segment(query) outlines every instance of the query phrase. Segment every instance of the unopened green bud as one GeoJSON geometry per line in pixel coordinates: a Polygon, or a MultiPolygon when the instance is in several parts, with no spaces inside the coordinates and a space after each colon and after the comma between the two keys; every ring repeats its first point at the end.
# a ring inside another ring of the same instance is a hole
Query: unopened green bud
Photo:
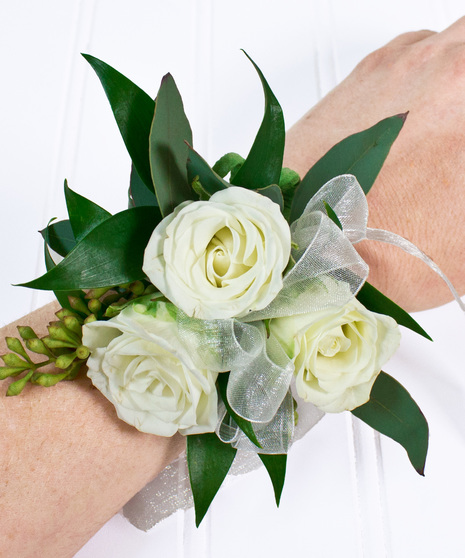
{"type": "Polygon", "coordinates": [[[91,313],[96,314],[101,310],[102,304],[98,299],[91,299],[88,303],[88,308],[91,313]]]}
{"type": "Polygon", "coordinates": [[[92,323],[93,322],[97,321],[97,317],[93,314],[91,314],[84,320],[84,324],[92,323]]]}
{"type": "Polygon", "coordinates": [[[121,287],[120,288],[125,290],[130,288],[131,283],[129,282],[130,283],[125,283],[117,286],[121,287]]]}
{"type": "Polygon", "coordinates": [[[6,395],[8,396],[12,396],[19,395],[22,391],[27,383],[33,375],[32,371],[27,374],[27,375],[20,379],[10,384],[7,391],[6,395]]]}
{"type": "Polygon", "coordinates": [[[87,293],[85,297],[87,299],[98,299],[108,292],[112,287],[100,287],[102,288],[98,288],[90,289],[87,293]]]}
{"type": "Polygon", "coordinates": [[[80,322],[78,321],[76,317],[72,316],[68,316],[64,317],[63,322],[68,330],[72,331],[74,333],[80,337],[82,336],[82,326],[80,322]]]}
{"type": "Polygon", "coordinates": [[[90,351],[86,346],[81,345],[81,346],[76,349],[76,354],[78,359],[79,358],[81,360],[85,360],[89,357],[90,351]]]}
{"type": "Polygon", "coordinates": [[[12,377],[16,376],[20,374],[30,368],[27,366],[23,366],[25,367],[0,367],[0,380],[4,380],[8,377],[12,377]]]}
{"type": "Polygon", "coordinates": [[[80,338],[66,327],[63,323],[59,322],[55,322],[48,326],[49,336],[53,339],[62,341],[78,346],[80,343],[80,338]]]}
{"type": "Polygon", "coordinates": [[[105,297],[102,302],[105,306],[110,306],[110,305],[115,303],[121,299],[122,298],[120,294],[118,293],[114,293],[105,297]]]}
{"type": "Polygon", "coordinates": [[[50,356],[50,352],[45,344],[43,340],[36,338],[31,338],[33,339],[28,339],[26,342],[26,347],[31,351],[35,353],[50,356]]]}
{"type": "Polygon", "coordinates": [[[133,295],[139,296],[143,294],[145,289],[143,282],[138,280],[130,284],[129,289],[135,294],[133,295]]]}
{"type": "Polygon", "coordinates": [[[65,317],[70,316],[74,317],[79,320],[81,319],[79,315],[66,308],[62,308],[57,312],[55,314],[59,320],[63,321],[65,317]]]}
{"type": "Polygon", "coordinates": [[[291,169],[285,167],[281,170],[279,182],[279,186],[283,192],[289,191],[288,190],[292,191],[298,185],[300,181],[300,176],[296,172],[291,169]]]}
{"type": "Polygon", "coordinates": [[[83,363],[79,360],[73,363],[65,379],[68,380],[74,380],[77,376],[82,367],[83,363]]]}
{"type": "Polygon", "coordinates": [[[31,379],[31,383],[32,383],[46,387],[50,387],[55,385],[59,382],[65,379],[69,374],[69,372],[65,372],[61,373],[54,374],[48,373],[35,373],[31,379]]]}
{"type": "Polygon", "coordinates": [[[84,314],[87,315],[90,313],[85,303],[81,298],[72,296],[69,296],[68,298],[72,309],[84,314]]]}
{"type": "Polygon", "coordinates": [[[7,337],[6,340],[7,345],[10,351],[12,351],[20,355],[28,361],[30,361],[29,357],[26,352],[22,344],[17,338],[11,337],[7,337]]]}
{"type": "Polygon", "coordinates": [[[7,353],[1,357],[5,364],[10,367],[23,367],[23,366],[27,367],[29,366],[27,362],[26,362],[22,359],[16,354],[12,353],[7,353]]]}
{"type": "Polygon", "coordinates": [[[55,363],[56,368],[65,369],[69,367],[73,362],[76,358],[76,352],[60,355],[57,359],[55,363]]]}
{"type": "Polygon", "coordinates": [[[119,305],[114,304],[116,305],[110,305],[106,310],[104,314],[104,317],[108,318],[112,318],[118,315],[121,311],[124,308],[125,304],[119,305]]]}
{"type": "Polygon", "coordinates": [[[17,328],[22,339],[26,340],[36,338],[38,337],[31,327],[27,326],[18,326],[18,328],[17,328]]]}
{"type": "Polygon", "coordinates": [[[66,348],[70,348],[74,349],[77,345],[77,344],[50,338],[51,337],[44,337],[42,340],[46,347],[52,350],[57,349],[66,348]]]}

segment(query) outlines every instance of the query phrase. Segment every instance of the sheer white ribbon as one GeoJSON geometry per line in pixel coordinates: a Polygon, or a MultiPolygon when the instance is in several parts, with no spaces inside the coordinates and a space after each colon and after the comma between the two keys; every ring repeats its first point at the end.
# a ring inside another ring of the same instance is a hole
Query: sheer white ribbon
{"type": "MultiPolygon", "coordinates": [[[[229,404],[236,414],[253,423],[254,431],[261,446],[260,453],[282,453],[287,451],[294,440],[300,438],[324,415],[311,404],[298,404],[299,423],[294,430],[294,399],[291,393],[291,382],[293,375],[293,364],[274,337],[267,337],[263,320],[320,310],[332,306],[340,307],[348,302],[360,289],[368,274],[368,267],[351,245],[367,238],[392,244],[422,260],[444,279],[461,308],[465,311],[465,306],[448,279],[433,261],[409,241],[391,232],[367,227],[368,207],[365,195],[354,175],[342,175],[331,180],[322,187],[309,202],[300,218],[291,225],[293,247],[292,258],[296,263],[285,275],[282,289],[277,296],[265,309],[253,312],[241,320],[216,320],[199,322],[179,313],[178,322],[186,349],[200,365],[218,371],[230,370],[227,394],[229,404]],[[342,231],[327,215],[325,203],[335,212],[342,226],[342,231]],[[347,284],[347,289],[328,289],[328,279],[347,284]]],[[[132,499],[124,508],[124,515],[137,527],[146,530],[178,509],[185,509],[192,505],[184,457],[182,457],[132,499]],[[173,481],[183,488],[174,499],[173,481]]],[[[240,430],[221,404],[216,432],[221,439],[242,450],[232,473],[238,474],[256,468],[258,461],[254,456],[258,449],[240,430]]]]}

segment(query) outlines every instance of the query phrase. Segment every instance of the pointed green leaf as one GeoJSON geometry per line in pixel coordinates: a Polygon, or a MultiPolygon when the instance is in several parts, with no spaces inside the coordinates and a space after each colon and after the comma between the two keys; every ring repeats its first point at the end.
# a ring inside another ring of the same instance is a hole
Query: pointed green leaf
{"type": "Polygon", "coordinates": [[[43,290],[67,290],[97,288],[128,283],[143,278],[142,265],[144,251],[150,237],[157,223],[153,221],[153,207],[138,207],[123,211],[111,217],[96,227],[55,267],[42,276],[21,286],[43,290]]]}
{"type": "Polygon", "coordinates": [[[49,247],[53,250],[63,257],[64,257],[76,246],[76,242],[69,219],[57,222],[51,223],[44,229],[40,233],[49,247]]]}
{"type": "Polygon", "coordinates": [[[133,164],[132,163],[131,169],[129,193],[130,207],[150,206],[158,208],[158,202],[155,193],[151,190],[149,190],[141,178],[133,164]]]}
{"type": "Polygon", "coordinates": [[[111,214],[96,204],[84,197],[78,194],[69,188],[66,179],[64,185],[65,196],[70,223],[77,243],[88,234],[91,230],[111,216],[111,214]]]}
{"type": "Polygon", "coordinates": [[[195,199],[194,193],[188,181],[186,167],[188,156],[188,147],[186,143],[192,144],[192,132],[183,107],[181,96],[171,75],[167,73],[162,80],[157,97],[156,106],[149,140],[151,173],[159,206],[163,216],[169,215],[181,202],[195,199]]]}
{"type": "Polygon", "coordinates": [[[386,373],[381,372],[373,385],[369,401],[363,405],[353,410],[352,413],[373,428],[396,441],[404,447],[414,468],[420,475],[424,475],[424,469],[428,446],[428,424],[420,409],[404,387],[386,373]]]}
{"type": "Polygon", "coordinates": [[[275,184],[257,190],[258,193],[263,195],[269,198],[273,202],[278,204],[282,212],[284,208],[284,201],[283,197],[282,192],[279,186],[275,184]]]}
{"type": "Polygon", "coordinates": [[[245,435],[251,440],[253,444],[260,448],[262,447],[259,443],[253,430],[252,424],[248,421],[235,413],[230,406],[227,400],[227,388],[229,376],[229,373],[222,373],[218,375],[217,383],[219,388],[221,397],[229,414],[233,419],[245,435]]]}
{"type": "Polygon", "coordinates": [[[403,309],[366,281],[356,296],[356,297],[365,307],[374,312],[384,314],[392,317],[398,324],[408,328],[429,340],[433,340],[422,327],[403,309]]]}
{"type": "Polygon", "coordinates": [[[326,201],[323,201],[328,217],[337,225],[340,230],[344,229],[343,228],[341,223],[337,215],[331,207],[326,201]]]}
{"type": "Polygon", "coordinates": [[[406,119],[406,114],[400,114],[383,120],[367,130],[351,135],[334,146],[310,169],[297,188],[293,200],[290,217],[292,222],[299,217],[314,194],[329,180],[341,174],[351,174],[355,175],[366,195],[374,182],[386,158],[406,119]]]}
{"type": "MultiPolygon", "coordinates": [[[[69,296],[84,297],[83,291],[71,290],[73,291],[54,291],[54,295],[62,308],[66,308],[72,310],[68,297],[69,296]]],[[[49,271],[55,267],[55,263],[52,258],[49,251],[47,244],[45,242],[44,247],[44,254],[46,270],[49,271]]]]}
{"type": "Polygon", "coordinates": [[[257,454],[263,463],[267,470],[273,485],[276,503],[279,508],[280,500],[285,480],[287,458],[287,454],[257,454]]]}
{"type": "Polygon", "coordinates": [[[88,54],[81,54],[89,62],[99,78],[109,101],[118,126],[129,154],[142,180],[150,190],[153,190],[149,159],[149,138],[155,107],[155,103],[153,99],[126,77],[104,62],[88,54]]]}
{"type": "Polygon", "coordinates": [[[197,177],[201,184],[203,191],[207,193],[210,196],[219,191],[228,188],[229,184],[219,176],[197,152],[188,144],[189,153],[188,151],[187,170],[189,183],[192,184],[197,177]]]}
{"type": "Polygon", "coordinates": [[[261,71],[252,59],[244,52],[254,66],[261,80],[265,96],[265,113],[259,130],[246,160],[232,179],[230,183],[252,189],[256,189],[279,183],[282,166],[285,137],[285,129],[283,113],[281,107],[269,86],[261,71]]]}
{"type": "Polygon", "coordinates": [[[224,443],[213,433],[208,433],[199,435],[191,435],[187,436],[187,460],[190,480],[194,502],[196,521],[197,528],[202,520],[228,472],[232,464],[236,454],[236,450],[229,444],[224,443]]]}

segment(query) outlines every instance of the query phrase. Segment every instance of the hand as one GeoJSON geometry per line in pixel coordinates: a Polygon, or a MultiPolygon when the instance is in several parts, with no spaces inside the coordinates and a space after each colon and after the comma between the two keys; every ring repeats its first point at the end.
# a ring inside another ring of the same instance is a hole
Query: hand
{"type": "MultiPolygon", "coordinates": [[[[465,17],[442,32],[420,31],[401,35],[363,60],[346,79],[302,118],[288,133],[284,164],[303,175],[325,152],[344,137],[367,128],[386,117],[409,111],[407,120],[368,196],[370,213],[369,226],[393,231],[409,239],[430,256],[443,270],[461,294],[465,294],[465,234],[463,230],[465,211],[465,17]]],[[[370,266],[369,281],[409,311],[421,310],[442,304],[453,298],[443,281],[422,262],[397,248],[379,243],[364,241],[356,247],[370,266]]]]}

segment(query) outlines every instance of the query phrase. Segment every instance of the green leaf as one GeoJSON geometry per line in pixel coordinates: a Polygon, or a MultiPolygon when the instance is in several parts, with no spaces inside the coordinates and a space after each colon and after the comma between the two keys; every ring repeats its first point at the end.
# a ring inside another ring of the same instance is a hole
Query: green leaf
{"type": "Polygon", "coordinates": [[[77,243],[88,234],[91,230],[111,216],[111,214],[96,204],[84,197],[78,194],[69,188],[66,179],[64,185],[65,196],[70,223],[77,243]]]}
{"type": "Polygon", "coordinates": [[[48,246],[53,250],[63,257],[64,257],[76,246],[76,242],[69,219],[53,223],[49,223],[47,227],[40,232],[48,246]]]}
{"type": "Polygon", "coordinates": [[[396,441],[404,447],[413,466],[420,475],[424,475],[424,469],[428,446],[428,424],[420,409],[404,387],[386,373],[381,371],[373,386],[368,402],[352,411],[353,414],[373,428],[396,441]]]}
{"type": "Polygon", "coordinates": [[[257,454],[263,463],[267,470],[273,485],[276,503],[279,508],[280,500],[285,480],[287,459],[287,454],[257,454]]]}
{"type": "Polygon", "coordinates": [[[351,135],[334,146],[311,168],[296,189],[291,210],[291,223],[299,217],[314,194],[329,180],[341,174],[351,174],[355,175],[366,195],[374,182],[386,158],[393,143],[397,137],[406,119],[406,114],[400,114],[383,120],[367,130],[351,135]]]}
{"type": "Polygon", "coordinates": [[[343,228],[337,215],[331,207],[326,201],[323,201],[328,217],[337,225],[340,230],[344,229],[343,228]]]}
{"type": "Polygon", "coordinates": [[[217,381],[221,397],[229,414],[233,419],[245,435],[251,440],[253,444],[260,448],[262,447],[259,443],[253,430],[252,424],[248,421],[235,413],[230,406],[227,400],[227,388],[229,376],[229,373],[219,373],[217,381]]]}
{"type": "Polygon", "coordinates": [[[149,190],[140,177],[133,163],[131,169],[129,192],[130,207],[152,206],[158,208],[158,202],[155,194],[153,190],[149,190]]]}
{"type": "Polygon", "coordinates": [[[104,62],[88,54],[82,54],[96,72],[101,82],[109,101],[118,126],[129,154],[142,180],[150,190],[153,190],[149,158],[149,138],[155,107],[155,103],[153,99],[126,77],[104,62]]]}
{"type": "Polygon", "coordinates": [[[190,480],[194,501],[196,520],[196,526],[198,527],[202,520],[228,472],[233,462],[237,450],[230,445],[224,443],[213,433],[209,433],[198,435],[191,435],[187,436],[187,460],[190,480]]]}
{"type": "Polygon", "coordinates": [[[188,181],[186,167],[188,156],[188,147],[186,143],[192,144],[192,134],[190,126],[184,111],[182,100],[173,78],[170,74],[166,74],[162,80],[157,97],[155,113],[150,134],[150,159],[151,173],[159,206],[163,216],[170,214],[179,204],[187,200],[195,199],[194,193],[188,181]]]}
{"type": "Polygon", "coordinates": [[[230,171],[232,176],[244,162],[244,158],[240,155],[234,152],[230,152],[221,157],[214,165],[212,168],[216,174],[217,174],[223,179],[230,171]]]}
{"type": "Polygon", "coordinates": [[[283,197],[282,192],[279,186],[275,184],[263,188],[259,189],[258,188],[257,192],[267,197],[280,206],[282,212],[284,208],[284,201],[283,197]]]}
{"type": "Polygon", "coordinates": [[[422,327],[403,309],[366,281],[356,296],[356,297],[365,307],[374,312],[384,314],[392,317],[398,324],[410,329],[429,340],[432,341],[432,339],[422,327]]]}
{"type": "Polygon", "coordinates": [[[252,189],[256,189],[279,183],[282,166],[285,137],[285,129],[283,113],[281,107],[269,86],[261,71],[251,58],[244,52],[254,66],[261,80],[265,96],[265,113],[260,127],[246,160],[232,179],[230,183],[252,189]]]}
{"type": "Polygon", "coordinates": [[[187,170],[189,183],[192,184],[197,177],[201,184],[202,190],[210,196],[219,191],[228,188],[229,184],[220,177],[196,151],[188,144],[188,150],[187,170]]]}
{"type": "MultiPolygon", "coordinates": [[[[85,293],[82,291],[74,291],[54,291],[54,295],[62,308],[66,308],[72,310],[68,297],[69,296],[73,296],[83,298],[85,293]]],[[[56,265],[51,256],[48,247],[46,243],[44,243],[44,254],[46,270],[49,271],[55,267],[56,265]]]]}
{"type": "Polygon", "coordinates": [[[157,223],[153,221],[153,208],[147,207],[138,207],[123,211],[111,217],[96,227],[55,267],[42,276],[21,286],[43,290],[62,290],[87,289],[127,283],[144,278],[142,267],[144,250],[157,223]]]}

